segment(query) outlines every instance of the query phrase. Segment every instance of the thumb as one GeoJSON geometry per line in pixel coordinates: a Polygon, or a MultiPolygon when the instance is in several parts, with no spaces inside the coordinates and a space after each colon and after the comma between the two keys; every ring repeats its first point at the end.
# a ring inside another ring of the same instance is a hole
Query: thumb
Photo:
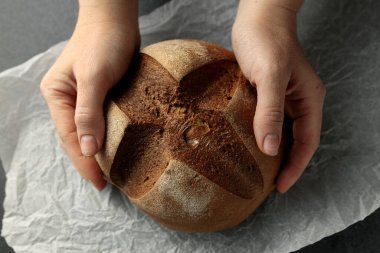
{"type": "Polygon", "coordinates": [[[97,78],[88,78],[83,80],[79,80],[77,84],[77,98],[75,112],[75,122],[81,151],[84,156],[94,156],[99,150],[103,144],[105,127],[103,112],[103,106],[106,94],[110,85],[106,82],[102,81],[98,74],[97,78]]]}
{"type": "Polygon", "coordinates": [[[273,156],[277,155],[282,136],[282,129],[284,117],[284,107],[286,84],[277,81],[272,78],[267,78],[256,84],[257,90],[257,101],[256,112],[254,118],[254,131],[257,144],[261,151],[268,155],[273,156]]]}

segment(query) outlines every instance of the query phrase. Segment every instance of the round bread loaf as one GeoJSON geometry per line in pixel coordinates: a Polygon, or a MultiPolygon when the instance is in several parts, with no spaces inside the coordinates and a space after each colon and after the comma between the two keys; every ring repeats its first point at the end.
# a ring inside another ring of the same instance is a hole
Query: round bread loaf
{"type": "Polygon", "coordinates": [[[106,179],[120,189],[136,205],[157,222],[176,230],[191,232],[201,232],[221,230],[238,224],[248,217],[263,201],[274,188],[274,181],[282,159],[283,145],[281,145],[279,155],[275,157],[266,156],[257,148],[252,125],[256,104],[256,93],[254,88],[244,77],[232,53],[216,45],[201,41],[191,40],[170,40],[148,46],[141,51],[127,75],[111,91],[105,105],[106,127],[106,136],[103,148],[96,157],[106,179]]]}

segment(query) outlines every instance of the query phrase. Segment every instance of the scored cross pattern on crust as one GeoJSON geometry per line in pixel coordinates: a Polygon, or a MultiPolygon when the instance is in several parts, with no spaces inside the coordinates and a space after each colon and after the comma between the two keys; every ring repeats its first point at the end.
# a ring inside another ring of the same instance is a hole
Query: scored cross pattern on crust
{"type": "Polygon", "coordinates": [[[153,185],[157,172],[164,170],[171,159],[180,160],[215,183],[237,195],[246,198],[252,198],[255,192],[260,193],[263,186],[261,175],[257,165],[254,159],[226,118],[223,112],[238,85],[244,85],[241,78],[237,75],[237,64],[230,61],[224,61],[214,62],[190,73],[178,83],[165,69],[149,56],[142,54],[139,59],[137,75],[122,81],[123,85],[119,86],[112,94],[113,99],[122,111],[130,118],[131,122],[126,129],[123,141],[123,148],[118,151],[117,156],[118,164],[112,166],[126,169],[111,171],[111,179],[119,186],[125,184],[127,179],[136,183],[134,192],[127,189],[128,195],[140,195],[141,189],[150,181],[153,185]],[[146,167],[145,174],[141,171],[140,167],[146,167]],[[146,174],[152,174],[148,179],[146,174]]]}
{"type": "Polygon", "coordinates": [[[158,221],[174,227],[184,229],[171,222],[180,218],[181,222],[187,222],[189,230],[197,230],[207,222],[214,228],[226,226],[237,221],[236,217],[246,217],[265,197],[273,188],[273,181],[279,164],[278,159],[268,158],[259,151],[254,138],[252,124],[256,103],[256,91],[243,76],[233,55],[227,51],[214,45],[197,41],[174,41],[160,43],[143,49],[134,63],[129,72],[109,94],[106,110],[107,132],[104,150],[96,157],[107,179],[125,193],[140,207],[158,221]],[[223,201],[243,207],[238,211],[220,209],[223,201]],[[216,219],[224,219],[224,223],[210,219],[210,211],[220,213],[216,219]],[[195,210],[199,217],[195,220],[183,215],[195,210]],[[207,191],[216,191],[215,199],[209,198],[207,191]],[[201,205],[198,202],[205,198],[209,200],[201,205]],[[204,206],[197,209],[193,206],[204,206]],[[188,195],[189,190],[194,193],[188,195]],[[169,208],[165,204],[174,206],[169,208]]]}

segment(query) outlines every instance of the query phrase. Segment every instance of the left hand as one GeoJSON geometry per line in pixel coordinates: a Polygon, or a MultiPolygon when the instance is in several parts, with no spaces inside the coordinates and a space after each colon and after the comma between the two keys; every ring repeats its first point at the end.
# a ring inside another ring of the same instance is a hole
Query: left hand
{"type": "Polygon", "coordinates": [[[102,172],[94,156],[101,148],[104,142],[105,126],[103,107],[107,92],[120,80],[127,70],[135,52],[140,46],[140,35],[138,29],[137,0],[98,0],[94,1],[80,0],[79,5],[79,16],[74,32],[62,53],[43,79],[40,86],[42,94],[48,105],[59,136],[60,143],[74,166],[83,178],[91,182],[99,190],[105,189],[106,184],[102,172]]]}
{"type": "Polygon", "coordinates": [[[284,110],[293,120],[293,143],[285,165],[277,179],[277,190],[282,193],[286,192],[300,177],[308,164],[319,145],[322,117],[323,103],[326,91],[321,81],[305,57],[297,38],[296,29],[296,10],[282,6],[270,4],[271,0],[267,1],[261,1],[241,0],[237,16],[232,31],[232,43],[235,55],[244,75],[257,88],[258,100],[253,125],[256,141],[262,152],[272,156],[277,155],[282,133],[284,110]]]}

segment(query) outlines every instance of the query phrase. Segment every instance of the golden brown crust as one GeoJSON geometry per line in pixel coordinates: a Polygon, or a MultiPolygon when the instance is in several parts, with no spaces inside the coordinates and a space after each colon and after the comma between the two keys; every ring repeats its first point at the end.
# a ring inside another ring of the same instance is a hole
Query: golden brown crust
{"type": "Polygon", "coordinates": [[[252,85],[251,86],[241,73],[241,83],[232,98],[225,111],[225,114],[229,122],[252,155],[255,159],[262,175],[264,184],[264,191],[274,186],[274,181],[278,171],[282,159],[284,146],[284,142],[281,143],[278,156],[271,157],[273,156],[268,156],[261,152],[254,137],[253,126],[253,120],[255,113],[256,105],[257,101],[256,96],[256,92],[252,85]]]}
{"type": "Polygon", "coordinates": [[[224,229],[238,224],[254,211],[274,188],[274,181],[282,156],[269,157],[260,152],[254,138],[252,123],[256,105],[256,92],[243,76],[232,54],[220,47],[206,42],[190,40],[173,40],[152,45],[142,50],[136,66],[132,66],[130,73],[110,92],[111,104],[107,110],[107,132],[104,150],[96,157],[107,178],[121,190],[138,206],[155,220],[173,229],[191,232],[212,231],[224,229]]]}
{"type": "Polygon", "coordinates": [[[190,232],[197,231],[210,231],[219,230],[236,225],[246,218],[251,212],[250,208],[251,200],[241,198],[227,191],[195,171],[186,164],[176,160],[171,160],[168,166],[153,188],[145,195],[138,199],[131,199],[133,202],[153,218],[158,220],[162,223],[177,230],[190,232]],[[240,208],[226,208],[226,206],[235,207],[240,208]]]}
{"type": "Polygon", "coordinates": [[[141,52],[150,56],[163,66],[178,82],[186,75],[206,64],[220,60],[235,60],[233,54],[222,48],[214,44],[211,44],[203,41],[195,40],[169,40],[148,46],[142,49],[141,52]]]}
{"type": "Polygon", "coordinates": [[[127,115],[121,111],[117,105],[111,100],[107,100],[106,105],[105,111],[107,112],[105,117],[106,127],[105,139],[102,150],[98,153],[95,157],[100,167],[105,175],[106,180],[110,178],[110,173],[114,158],[119,147],[121,141],[124,135],[124,131],[131,122],[127,115]]]}

